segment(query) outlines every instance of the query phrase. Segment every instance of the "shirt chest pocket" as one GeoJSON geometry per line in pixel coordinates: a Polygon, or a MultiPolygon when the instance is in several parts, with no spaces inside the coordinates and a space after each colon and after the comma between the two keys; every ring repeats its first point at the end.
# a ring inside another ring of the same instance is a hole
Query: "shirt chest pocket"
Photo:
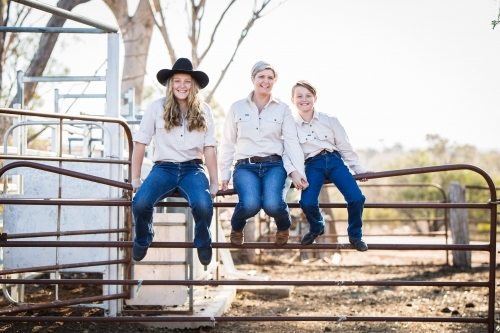
{"type": "Polygon", "coordinates": [[[327,131],[325,132],[319,132],[317,133],[317,137],[319,140],[326,141],[333,141],[334,133],[331,131],[327,131]]]}
{"type": "Polygon", "coordinates": [[[275,115],[271,115],[266,117],[264,122],[260,125],[266,128],[266,132],[278,132],[280,136],[281,135],[281,131],[283,120],[284,119],[280,116],[275,115]]]}
{"type": "Polygon", "coordinates": [[[251,121],[251,117],[249,113],[241,113],[235,115],[235,120],[239,135],[242,136],[251,136],[251,128],[252,126],[251,121]]]}
{"type": "Polygon", "coordinates": [[[157,138],[165,138],[167,134],[167,132],[165,128],[165,122],[163,119],[159,118],[160,119],[156,119],[155,124],[155,134],[157,138]]]}
{"type": "Polygon", "coordinates": [[[248,113],[242,113],[244,112],[236,114],[236,122],[248,122],[250,119],[250,114],[248,113]]]}
{"type": "Polygon", "coordinates": [[[190,132],[186,130],[185,136],[185,142],[184,140],[185,145],[189,148],[197,148],[201,150],[203,150],[205,139],[206,132],[204,131],[193,130],[190,132]]]}
{"type": "Polygon", "coordinates": [[[315,139],[313,135],[309,133],[307,133],[301,130],[298,130],[298,137],[300,144],[304,144],[312,141],[315,139]]]}
{"type": "Polygon", "coordinates": [[[174,139],[178,144],[182,144],[186,143],[188,138],[185,137],[185,135],[183,126],[176,126],[172,128],[168,131],[165,128],[165,121],[162,119],[157,119],[155,123],[155,129],[157,140],[160,142],[170,142],[174,139]]]}

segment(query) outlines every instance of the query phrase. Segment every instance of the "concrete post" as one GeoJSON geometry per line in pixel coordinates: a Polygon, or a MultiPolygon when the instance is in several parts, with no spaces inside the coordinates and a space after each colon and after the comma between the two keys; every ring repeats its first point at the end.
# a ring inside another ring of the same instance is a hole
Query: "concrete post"
{"type": "MultiPolygon", "coordinates": [[[[259,233],[260,223],[259,212],[256,216],[247,220],[247,224],[245,227],[244,234],[245,238],[245,242],[257,242],[259,237],[259,233]]],[[[246,249],[247,254],[248,262],[254,264],[258,262],[257,252],[260,249],[246,249]]],[[[272,241],[274,242],[274,238],[272,241]]]]}
{"type": "MultiPolygon", "coordinates": [[[[469,233],[467,209],[450,209],[449,212],[450,226],[452,234],[452,238],[453,244],[469,244],[470,238],[469,233]]],[[[461,185],[457,182],[451,182],[449,189],[449,199],[450,203],[466,203],[465,186],[461,185]]],[[[471,251],[456,251],[452,251],[453,259],[453,266],[467,267],[471,267],[471,251]]]]}

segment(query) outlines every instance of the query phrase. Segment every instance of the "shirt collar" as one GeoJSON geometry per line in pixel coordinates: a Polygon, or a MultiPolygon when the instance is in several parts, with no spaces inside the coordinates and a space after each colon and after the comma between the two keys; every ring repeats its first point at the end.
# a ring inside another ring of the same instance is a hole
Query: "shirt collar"
{"type": "MultiPolygon", "coordinates": [[[[269,103],[267,104],[270,104],[272,102],[277,102],[275,103],[280,104],[280,100],[277,98],[271,93],[269,103]]],[[[251,91],[249,95],[248,95],[246,99],[248,102],[249,103],[253,103],[252,98],[254,91],[251,91]]]]}
{"type": "MultiPolygon", "coordinates": [[[[305,123],[306,123],[303,119],[298,112],[295,115],[295,120],[296,124],[300,126],[305,123]]],[[[311,119],[319,119],[319,115],[315,108],[313,111],[313,118],[311,119]]]]}

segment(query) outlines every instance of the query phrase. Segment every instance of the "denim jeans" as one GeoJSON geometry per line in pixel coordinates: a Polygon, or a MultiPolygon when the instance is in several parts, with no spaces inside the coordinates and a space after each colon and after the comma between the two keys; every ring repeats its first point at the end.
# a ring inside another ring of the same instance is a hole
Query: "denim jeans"
{"type": "Polygon", "coordinates": [[[239,201],[236,206],[231,221],[232,229],[238,232],[243,231],[248,218],[255,216],[262,207],[266,214],[274,218],[278,229],[282,231],[290,229],[291,224],[291,220],[287,204],[284,200],[284,194],[291,183],[286,182],[287,174],[283,166],[282,160],[276,160],[267,162],[259,163],[237,162],[234,169],[233,178],[234,188],[238,195],[239,201]]]}
{"type": "Polygon", "coordinates": [[[206,248],[211,246],[211,239],[210,226],[213,214],[213,205],[209,190],[209,183],[202,165],[194,163],[184,163],[158,162],[153,167],[151,171],[135,195],[132,202],[132,207],[135,224],[135,234],[134,243],[140,247],[148,247],[152,242],[154,236],[154,232],[152,220],[154,207],[157,203],[171,194],[176,190],[187,200],[195,222],[194,237],[194,246],[197,248],[206,248]]]}
{"type": "Polygon", "coordinates": [[[310,225],[310,232],[317,234],[323,230],[325,225],[324,219],[320,212],[319,205],[319,193],[327,177],[339,189],[347,203],[348,219],[348,236],[355,241],[362,239],[362,215],[364,206],[365,198],[356,182],[343,161],[339,153],[336,152],[332,154],[318,155],[307,162],[305,168],[306,176],[310,186],[307,189],[302,191],[300,205],[310,225]]]}

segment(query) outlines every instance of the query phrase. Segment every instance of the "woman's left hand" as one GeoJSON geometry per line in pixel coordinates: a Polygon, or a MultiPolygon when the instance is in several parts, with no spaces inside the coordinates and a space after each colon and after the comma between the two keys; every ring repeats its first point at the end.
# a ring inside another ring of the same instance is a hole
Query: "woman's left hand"
{"type": "Polygon", "coordinates": [[[305,177],[301,175],[298,171],[294,170],[296,171],[292,171],[291,175],[292,181],[296,189],[297,188],[299,190],[305,190],[309,185],[305,177]]]}
{"type": "Polygon", "coordinates": [[[210,196],[211,194],[212,199],[215,198],[218,191],[218,183],[211,183],[209,186],[210,196]]]}
{"type": "MultiPolygon", "coordinates": [[[[364,178],[359,181],[364,182],[368,181],[368,179],[366,178],[364,178]]],[[[372,173],[375,171],[367,170],[366,173],[372,173]]]]}

